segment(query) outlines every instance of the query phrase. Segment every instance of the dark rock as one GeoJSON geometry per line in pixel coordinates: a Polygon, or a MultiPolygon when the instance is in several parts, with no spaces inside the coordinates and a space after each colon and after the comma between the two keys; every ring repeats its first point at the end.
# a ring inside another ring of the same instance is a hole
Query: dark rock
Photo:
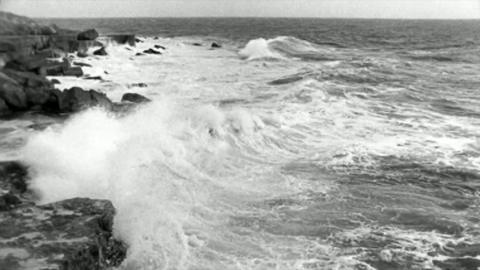
{"type": "Polygon", "coordinates": [[[145,54],[138,52],[140,53],[136,53],[135,56],[143,56],[145,54]]]}
{"type": "Polygon", "coordinates": [[[92,65],[86,63],[80,62],[73,62],[73,66],[74,65],[82,67],[92,67],[92,65]]]}
{"type": "Polygon", "coordinates": [[[88,76],[90,77],[85,77],[86,80],[102,80],[104,79],[100,76],[88,76]]]}
{"type": "Polygon", "coordinates": [[[74,87],[63,91],[55,90],[50,91],[50,95],[48,100],[42,106],[44,110],[54,112],[76,112],[90,107],[99,106],[109,110],[111,109],[112,105],[111,101],[107,98],[105,94],[94,91],[95,90],[86,91],[78,87],[74,87]]]}
{"type": "Polygon", "coordinates": [[[52,85],[56,84],[60,84],[60,81],[56,79],[51,79],[50,81],[52,85]]]}
{"type": "Polygon", "coordinates": [[[25,92],[27,103],[29,107],[37,105],[42,105],[46,102],[48,101],[50,95],[49,91],[46,90],[41,88],[37,88],[27,87],[26,89],[25,87],[25,92]]]}
{"type": "Polygon", "coordinates": [[[103,56],[104,56],[108,55],[105,49],[105,47],[101,47],[101,48],[93,52],[94,55],[103,56]]]}
{"type": "Polygon", "coordinates": [[[120,265],[126,255],[126,245],[112,237],[112,226],[115,209],[110,202],[103,200],[94,200],[83,198],[76,198],[40,206],[33,205],[18,207],[9,211],[0,212],[0,238],[7,240],[0,243],[0,249],[4,250],[5,256],[0,257],[0,264],[7,269],[18,269],[13,265],[30,265],[39,266],[43,269],[90,269],[94,270],[109,269],[120,265]]]}
{"type": "Polygon", "coordinates": [[[131,84],[128,86],[129,88],[132,87],[138,87],[142,88],[147,87],[149,86],[145,83],[135,83],[131,84]]]}
{"type": "Polygon", "coordinates": [[[223,47],[219,44],[215,42],[214,41],[211,45],[211,48],[220,48],[223,47]]]}
{"type": "Polygon", "coordinates": [[[131,46],[135,46],[136,40],[135,35],[131,34],[116,34],[114,35],[108,35],[107,37],[111,40],[118,44],[127,44],[131,46]]]}
{"type": "Polygon", "coordinates": [[[19,162],[13,161],[2,161],[0,164],[0,191],[7,192],[19,196],[27,191],[28,174],[27,167],[19,162]]]}
{"type": "Polygon", "coordinates": [[[77,40],[95,40],[99,36],[98,32],[94,29],[88,29],[88,30],[81,32],[77,35],[77,40]]]}
{"type": "Polygon", "coordinates": [[[12,52],[16,51],[16,49],[15,45],[9,42],[7,42],[1,41],[0,44],[0,52],[12,52]]]}
{"type": "Polygon", "coordinates": [[[139,94],[135,93],[127,93],[123,95],[121,101],[124,102],[141,103],[150,102],[151,100],[139,94]]]}
{"type": "MultiPolygon", "coordinates": [[[[7,69],[3,70],[4,75],[6,75],[12,79],[18,84],[24,87],[34,87],[51,88],[51,85],[49,81],[44,77],[31,72],[24,72],[7,69]]],[[[0,82],[2,76],[0,71],[0,82]]]]}
{"type": "Polygon", "coordinates": [[[41,68],[40,74],[44,74],[50,76],[59,76],[64,74],[64,71],[69,69],[70,68],[70,64],[68,60],[64,58],[62,62],[54,61],[56,62],[50,62],[41,68]]]}
{"type": "Polygon", "coordinates": [[[135,38],[135,42],[138,43],[143,43],[144,41],[138,38],[135,38]]]}
{"type": "Polygon", "coordinates": [[[200,43],[194,43],[191,45],[196,46],[204,46],[200,43]]]}
{"type": "Polygon", "coordinates": [[[77,54],[78,57],[83,58],[88,57],[88,54],[86,52],[78,51],[77,54]]]}
{"type": "Polygon", "coordinates": [[[479,268],[480,266],[480,260],[473,258],[455,258],[453,259],[449,259],[441,261],[439,260],[433,260],[434,265],[440,269],[449,270],[474,270],[479,268]]]}
{"type": "Polygon", "coordinates": [[[161,49],[166,50],[166,47],[165,47],[161,45],[155,45],[153,46],[157,49],[161,49]]]}
{"type": "Polygon", "coordinates": [[[160,38],[157,36],[156,36],[152,39],[157,40],[160,38]]]}
{"type": "Polygon", "coordinates": [[[22,110],[27,108],[27,101],[25,93],[20,85],[8,76],[0,72],[0,98],[7,104],[10,109],[22,110]]]}
{"type": "Polygon", "coordinates": [[[22,203],[22,202],[18,197],[11,193],[6,193],[8,194],[1,195],[0,198],[0,211],[7,211],[13,208],[22,203]]]}
{"type": "Polygon", "coordinates": [[[147,50],[142,51],[144,52],[142,53],[151,54],[155,54],[159,55],[162,53],[160,52],[155,50],[151,48],[147,50]]]}
{"type": "Polygon", "coordinates": [[[10,114],[10,110],[8,106],[5,101],[1,98],[0,99],[0,115],[10,114]]]}
{"type": "Polygon", "coordinates": [[[67,76],[74,76],[78,77],[83,76],[83,71],[81,67],[72,67],[64,71],[64,75],[67,76]]]}
{"type": "Polygon", "coordinates": [[[108,110],[111,110],[112,108],[112,103],[104,93],[101,93],[93,90],[89,90],[90,93],[92,101],[92,106],[98,106],[108,110]]]}

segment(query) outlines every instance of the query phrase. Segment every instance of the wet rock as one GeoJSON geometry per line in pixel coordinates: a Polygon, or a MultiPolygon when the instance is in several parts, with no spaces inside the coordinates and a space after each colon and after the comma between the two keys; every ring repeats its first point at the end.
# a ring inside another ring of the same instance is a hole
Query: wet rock
{"type": "Polygon", "coordinates": [[[1,195],[0,198],[0,212],[3,211],[7,211],[12,209],[21,204],[22,202],[18,197],[11,193],[6,193],[8,194],[1,195]]]}
{"type": "Polygon", "coordinates": [[[130,88],[133,87],[137,87],[144,88],[149,86],[145,83],[134,83],[132,85],[131,83],[128,87],[130,88]]]}
{"type": "Polygon", "coordinates": [[[69,89],[62,92],[58,90],[53,90],[50,95],[49,100],[45,103],[44,108],[49,111],[60,112],[75,112],[91,107],[98,106],[102,107],[106,109],[111,109],[112,104],[110,100],[105,96],[107,95],[94,91],[95,90],[86,91],[78,87],[74,87],[69,89]]]}
{"type": "Polygon", "coordinates": [[[108,54],[105,49],[105,47],[101,47],[101,48],[93,52],[94,55],[100,56],[104,56],[108,55],[108,54]]]}
{"type": "Polygon", "coordinates": [[[88,76],[90,77],[85,77],[86,80],[102,80],[104,79],[100,76],[88,76]]]}
{"type": "Polygon", "coordinates": [[[165,49],[167,48],[161,45],[154,45],[154,48],[159,49],[167,50],[165,49]]]}
{"type": "Polygon", "coordinates": [[[213,48],[220,48],[223,47],[219,44],[215,42],[213,42],[210,47],[213,48]]]}
{"type": "Polygon", "coordinates": [[[135,93],[127,93],[123,95],[121,101],[124,102],[141,103],[150,102],[151,100],[139,94],[135,93]]]}
{"type": "Polygon", "coordinates": [[[77,53],[77,57],[83,58],[88,57],[88,53],[83,51],[78,51],[77,53]]]}
{"type": "MultiPolygon", "coordinates": [[[[47,88],[51,88],[51,83],[43,76],[41,76],[31,72],[25,72],[7,69],[3,69],[3,74],[7,76],[16,83],[24,87],[30,87],[47,88]]],[[[2,75],[0,75],[1,79],[2,75]]]]}
{"type": "Polygon", "coordinates": [[[99,36],[98,32],[94,29],[89,29],[82,32],[78,33],[77,38],[77,40],[95,40],[99,36]]]}
{"type": "Polygon", "coordinates": [[[142,53],[149,54],[154,54],[159,55],[162,53],[160,52],[155,50],[151,48],[147,50],[142,51],[144,52],[142,53]]]}
{"type": "Polygon", "coordinates": [[[437,260],[433,261],[434,265],[440,269],[449,270],[472,270],[479,269],[480,267],[480,260],[473,258],[456,258],[454,259],[448,259],[443,261],[437,260]]]}
{"type": "Polygon", "coordinates": [[[65,60],[61,62],[50,62],[44,66],[43,65],[42,70],[40,73],[45,75],[52,76],[58,76],[63,75],[64,71],[71,67],[68,61],[68,60],[65,60]]]}
{"type": "Polygon", "coordinates": [[[107,37],[118,44],[127,44],[131,46],[135,46],[136,40],[135,35],[131,34],[117,34],[113,35],[108,35],[107,37]]]}
{"type": "Polygon", "coordinates": [[[60,81],[57,79],[51,79],[50,81],[52,85],[56,84],[60,84],[60,81]]]}
{"type": "Polygon", "coordinates": [[[65,70],[64,71],[64,76],[74,76],[78,77],[83,76],[83,71],[81,67],[72,67],[65,70]]]}
{"type": "Polygon", "coordinates": [[[102,93],[92,90],[89,91],[92,101],[92,105],[90,106],[98,106],[108,110],[111,110],[112,108],[112,103],[104,93],[102,93]]]}
{"type": "Polygon", "coordinates": [[[200,43],[192,43],[193,46],[204,46],[200,43]]]}
{"type": "Polygon", "coordinates": [[[92,65],[86,63],[80,62],[73,62],[73,66],[74,65],[82,67],[92,67],[92,65]]]}
{"type": "Polygon", "coordinates": [[[135,42],[138,43],[143,43],[144,41],[138,38],[135,38],[135,42]]]}
{"type": "Polygon", "coordinates": [[[136,53],[135,56],[143,56],[145,54],[138,52],[140,53],[136,53]]]}
{"type": "Polygon", "coordinates": [[[0,73],[0,98],[7,104],[10,109],[22,110],[27,108],[27,101],[25,93],[22,88],[19,84],[4,73],[0,73]]]}
{"type": "Polygon", "coordinates": [[[3,253],[0,257],[0,264],[6,269],[21,269],[20,265],[33,265],[42,269],[104,269],[119,266],[126,254],[126,246],[112,237],[112,226],[115,210],[110,202],[102,200],[95,200],[80,198],[76,198],[41,206],[34,205],[18,207],[9,211],[0,212],[0,237],[5,240],[0,243],[0,249],[3,253]]]}
{"type": "Polygon", "coordinates": [[[28,174],[27,167],[19,162],[13,161],[2,161],[0,164],[0,191],[3,193],[10,193],[14,195],[19,196],[27,191],[28,174]]]}

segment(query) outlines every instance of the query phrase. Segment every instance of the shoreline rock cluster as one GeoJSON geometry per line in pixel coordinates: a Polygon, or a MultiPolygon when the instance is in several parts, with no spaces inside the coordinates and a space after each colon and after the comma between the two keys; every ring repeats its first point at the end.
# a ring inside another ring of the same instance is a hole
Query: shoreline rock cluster
{"type": "MultiPolygon", "coordinates": [[[[36,205],[36,193],[28,188],[29,169],[17,161],[0,162],[0,266],[2,270],[21,269],[109,269],[120,265],[126,256],[127,246],[113,237],[112,228],[115,210],[110,201],[84,198],[75,198],[43,205],[36,205]]],[[[93,28],[79,33],[52,26],[43,26],[25,17],[17,16],[10,13],[0,12],[0,117],[9,117],[26,112],[35,112],[59,116],[79,111],[92,106],[99,106],[112,111],[128,108],[135,102],[144,102],[149,100],[135,95],[121,103],[114,103],[104,94],[95,90],[85,90],[79,87],[73,87],[62,91],[56,88],[57,80],[48,80],[47,76],[83,76],[82,63],[71,63],[66,54],[77,52],[77,56],[86,55],[89,48],[96,46],[102,47],[97,55],[102,55],[105,50],[100,42],[96,40],[99,35],[93,28]]],[[[118,35],[112,38],[115,42],[135,45],[135,35],[118,35]]]]}

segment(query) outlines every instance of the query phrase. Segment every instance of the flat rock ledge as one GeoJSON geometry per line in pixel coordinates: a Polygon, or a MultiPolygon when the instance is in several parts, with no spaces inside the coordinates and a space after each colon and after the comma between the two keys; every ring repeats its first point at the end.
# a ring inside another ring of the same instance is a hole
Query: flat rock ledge
{"type": "Polygon", "coordinates": [[[45,270],[88,270],[107,269],[120,265],[125,258],[127,249],[126,245],[120,241],[113,238],[112,227],[115,210],[111,202],[104,200],[96,200],[85,198],[76,198],[43,205],[36,205],[33,199],[36,195],[27,189],[28,174],[26,167],[15,161],[0,163],[0,269],[5,270],[40,269],[45,270]]]}

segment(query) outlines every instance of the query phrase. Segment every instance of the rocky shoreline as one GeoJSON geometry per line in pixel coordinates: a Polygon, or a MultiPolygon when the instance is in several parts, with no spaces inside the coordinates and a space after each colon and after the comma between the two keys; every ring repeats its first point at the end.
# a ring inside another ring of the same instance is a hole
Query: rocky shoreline
{"type": "MultiPolygon", "coordinates": [[[[127,248],[125,244],[113,237],[112,227],[115,210],[110,201],[76,198],[44,205],[36,205],[38,195],[28,187],[29,169],[17,161],[0,162],[0,265],[2,270],[19,269],[105,269],[120,265],[126,256],[127,248]]],[[[150,101],[137,93],[126,93],[120,103],[112,102],[104,93],[91,89],[87,90],[77,87],[61,90],[56,88],[57,80],[49,80],[46,76],[84,76],[82,66],[86,64],[73,60],[88,56],[88,48],[101,47],[92,54],[100,57],[106,54],[103,42],[96,40],[100,37],[95,29],[78,32],[61,29],[55,26],[43,26],[27,18],[0,11],[0,119],[11,119],[20,114],[30,113],[47,114],[54,117],[64,117],[90,107],[100,107],[115,112],[124,112],[136,104],[150,101]],[[76,54],[75,59],[68,56],[76,54]]],[[[114,35],[106,37],[111,41],[132,46],[141,41],[133,35],[114,35]]]]}

